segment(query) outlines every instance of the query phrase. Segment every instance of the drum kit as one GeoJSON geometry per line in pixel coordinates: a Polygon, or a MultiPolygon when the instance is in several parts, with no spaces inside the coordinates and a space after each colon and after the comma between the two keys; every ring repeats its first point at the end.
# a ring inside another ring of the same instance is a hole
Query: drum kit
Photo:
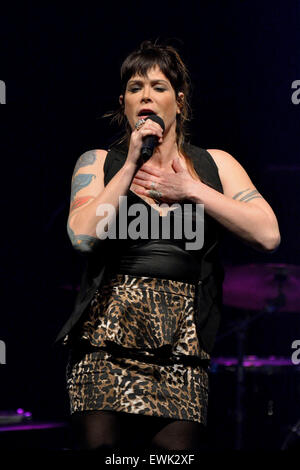
{"type": "MultiPolygon", "coordinates": [[[[236,450],[243,449],[245,444],[244,440],[245,430],[249,417],[258,407],[256,398],[249,407],[249,390],[246,398],[246,382],[249,383],[248,376],[252,374],[250,382],[256,391],[263,375],[263,386],[261,391],[264,395],[265,415],[274,415],[274,397],[280,395],[275,407],[275,411],[278,415],[278,433],[282,432],[281,426],[284,419],[282,408],[282,403],[289,403],[293,408],[291,416],[298,419],[295,424],[287,426],[288,431],[281,440],[279,447],[282,451],[293,444],[299,445],[300,429],[300,279],[300,267],[296,265],[282,264],[276,264],[251,264],[240,266],[226,267],[223,288],[223,301],[224,307],[238,312],[235,320],[226,327],[225,331],[218,335],[216,343],[217,349],[221,350],[222,357],[212,357],[212,372],[227,371],[234,372],[234,380],[235,396],[233,413],[235,430],[235,439],[234,446],[236,450]],[[231,357],[223,357],[222,342],[226,339],[232,339],[233,334],[235,338],[236,354],[231,357]],[[282,388],[287,376],[287,369],[289,380],[296,384],[296,393],[288,391],[287,395],[293,395],[295,403],[291,403],[293,399],[292,396],[280,396],[284,393],[282,388]],[[286,328],[290,331],[289,341],[284,344],[285,356],[282,355],[282,346],[286,328]],[[269,351],[273,354],[262,357],[256,354],[255,347],[259,351],[269,351]],[[252,333],[252,354],[248,356],[246,350],[249,346],[249,339],[252,333]],[[298,346],[299,355],[293,354],[292,338],[298,346]],[[292,318],[292,329],[286,320],[292,318]],[[263,324],[262,333],[256,327],[263,324]],[[276,354],[281,346],[281,355],[276,354]],[[270,347],[270,336],[273,341],[270,347]],[[258,344],[265,341],[264,345],[258,344]],[[270,397],[266,399],[268,392],[270,397]]],[[[254,426],[259,433],[260,422],[256,422],[254,426]]]]}

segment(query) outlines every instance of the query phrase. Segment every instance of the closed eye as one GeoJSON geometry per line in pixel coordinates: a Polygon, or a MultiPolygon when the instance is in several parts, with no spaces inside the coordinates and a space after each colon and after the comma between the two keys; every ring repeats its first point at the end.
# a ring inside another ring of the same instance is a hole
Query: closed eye
{"type": "MultiPolygon", "coordinates": [[[[138,92],[141,88],[142,87],[135,86],[130,88],[129,87],[129,91],[133,93],[134,93],[138,92]]],[[[156,86],[154,87],[155,91],[162,92],[166,91],[166,88],[164,87],[156,86]]]]}

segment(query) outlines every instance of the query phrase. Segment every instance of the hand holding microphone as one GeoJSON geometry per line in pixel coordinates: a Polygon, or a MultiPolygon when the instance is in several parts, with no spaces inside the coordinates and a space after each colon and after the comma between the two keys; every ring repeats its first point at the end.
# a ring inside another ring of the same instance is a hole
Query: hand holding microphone
{"type": "Polygon", "coordinates": [[[149,159],[152,155],[156,146],[162,141],[162,137],[165,127],[163,120],[157,115],[153,113],[149,113],[147,116],[142,118],[137,121],[131,135],[128,153],[127,156],[127,163],[134,163],[138,168],[149,159]]]}
{"type": "MultiPolygon", "coordinates": [[[[141,157],[143,157],[144,161],[148,160],[152,155],[155,147],[158,145],[158,137],[155,135],[149,135],[145,137],[144,137],[142,146],[141,151],[141,157]]],[[[136,128],[138,129],[141,124],[141,121],[147,122],[145,121],[149,119],[159,124],[162,129],[163,133],[165,129],[164,121],[161,118],[155,114],[151,114],[145,119],[143,119],[137,122],[136,128]]]]}

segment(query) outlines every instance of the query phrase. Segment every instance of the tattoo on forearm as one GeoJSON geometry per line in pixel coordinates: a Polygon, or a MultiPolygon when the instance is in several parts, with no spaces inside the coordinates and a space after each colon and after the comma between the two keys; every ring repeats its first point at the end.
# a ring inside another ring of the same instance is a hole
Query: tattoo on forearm
{"type": "Polygon", "coordinates": [[[75,210],[79,208],[84,205],[91,200],[96,199],[92,196],[83,196],[85,197],[81,197],[75,198],[73,202],[71,202],[70,209],[70,214],[75,210]]]}
{"type": "Polygon", "coordinates": [[[79,169],[85,166],[92,165],[96,160],[96,151],[89,151],[87,152],[86,152],[80,156],[75,166],[72,178],[74,177],[79,169]]]}
{"type": "Polygon", "coordinates": [[[232,198],[242,202],[248,202],[253,199],[256,198],[263,198],[257,190],[250,190],[250,188],[248,188],[244,190],[239,192],[232,198]],[[243,197],[240,197],[241,196],[243,197]]]}
{"type": "Polygon", "coordinates": [[[67,227],[67,231],[72,244],[74,248],[80,251],[85,251],[87,252],[91,250],[95,244],[99,239],[98,238],[87,235],[81,234],[76,236],[74,232],[71,228],[68,220],[67,227]]]}
{"type": "Polygon", "coordinates": [[[71,195],[71,201],[73,201],[78,191],[79,191],[90,184],[92,180],[96,177],[94,174],[77,174],[79,175],[75,176],[72,182],[71,195]]]}

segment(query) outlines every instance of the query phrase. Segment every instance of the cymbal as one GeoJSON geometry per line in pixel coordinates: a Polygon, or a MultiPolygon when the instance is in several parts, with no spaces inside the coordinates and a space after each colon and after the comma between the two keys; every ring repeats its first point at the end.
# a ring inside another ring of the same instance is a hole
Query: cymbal
{"type": "Polygon", "coordinates": [[[270,311],[293,312],[300,312],[300,267],[296,265],[282,264],[252,264],[237,266],[225,267],[225,277],[223,285],[223,304],[230,306],[250,310],[261,310],[266,309],[270,311]]]}

